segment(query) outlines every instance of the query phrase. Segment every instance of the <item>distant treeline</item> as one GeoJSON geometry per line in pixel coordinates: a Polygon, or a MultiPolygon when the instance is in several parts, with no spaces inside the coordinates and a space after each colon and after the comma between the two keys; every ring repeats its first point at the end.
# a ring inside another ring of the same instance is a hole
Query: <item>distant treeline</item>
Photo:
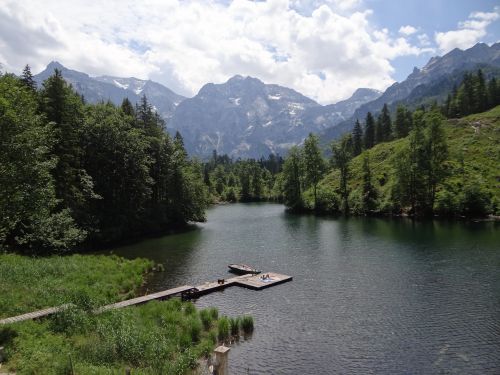
{"type": "MultiPolygon", "coordinates": [[[[386,103],[376,118],[369,111],[363,125],[357,120],[352,132],[333,144],[331,150],[331,160],[325,160],[319,147],[319,139],[311,134],[301,148],[292,148],[283,166],[283,171],[277,178],[279,196],[291,210],[300,211],[307,210],[319,213],[370,214],[407,214],[415,216],[482,216],[499,211],[499,204],[484,185],[477,182],[486,178],[473,168],[467,169],[463,154],[459,156],[461,167],[452,167],[457,164],[456,155],[450,156],[448,142],[444,127],[445,116],[455,118],[485,111],[500,104],[500,88],[494,77],[487,83],[480,69],[476,74],[465,74],[462,84],[451,93],[443,105],[434,104],[429,108],[421,107],[413,112],[403,105],[398,106],[395,114],[391,114],[386,103]],[[375,155],[383,159],[377,160],[377,171],[380,175],[375,182],[372,169],[371,150],[378,144],[388,144],[377,149],[375,155]],[[478,181],[468,180],[463,176],[474,176],[478,181]]],[[[484,159],[484,163],[494,163],[498,156],[498,146],[497,155],[484,159]]],[[[462,140],[456,138],[454,145],[462,140]]]]}
{"type": "Polygon", "coordinates": [[[258,160],[252,159],[244,160],[238,159],[234,161],[227,155],[219,155],[214,149],[212,157],[209,161],[204,164],[204,181],[215,201],[237,202],[238,201],[245,202],[271,200],[275,198],[274,186],[276,175],[281,171],[284,160],[280,155],[276,156],[272,154],[266,159],[262,158],[258,160]]]}
{"type": "Polygon", "coordinates": [[[38,88],[27,66],[20,79],[8,73],[0,76],[0,248],[12,248],[34,253],[69,250],[85,243],[96,242],[101,243],[158,231],[190,221],[204,221],[209,196],[203,180],[202,165],[188,158],[181,135],[170,137],[165,131],[164,122],[144,97],[138,105],[133,106],[127,98],[119,108],[111,103],[89,104],[66,82],[58,70],[38,88]]]}

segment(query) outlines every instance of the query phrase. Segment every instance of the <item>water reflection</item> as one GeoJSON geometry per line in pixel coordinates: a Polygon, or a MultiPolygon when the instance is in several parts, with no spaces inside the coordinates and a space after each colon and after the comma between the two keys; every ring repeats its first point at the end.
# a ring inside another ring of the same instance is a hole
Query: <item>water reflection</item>
{"type": "Polygon", "coordinates": [[[348,219],[293,215],[286,213],[280,204],[237,204],[212,208],[209,212],[208,221],[189,232],[152,240],[117,250],[121,255],[149,257],[164,264],[167,270],[151,280],[152,287],[160,289],[183,284],[196,284],[225,275],[229,262],[244,262],[263,269],[293,275],[295,281],[258,292],[235,287],[200,298],[196,303],[199,307],[217,306],[222,314],[233,315],[252,314],[255,319],[255,331],[252,339],[242,340],[231,349],[231,374],[249,374],[412,373],[438,374],[443,373],[496,374],[500,368],[500,260],[498,223],[454,223],[437,221],[421,222],[403,219],[355,218],[348,219]]]}

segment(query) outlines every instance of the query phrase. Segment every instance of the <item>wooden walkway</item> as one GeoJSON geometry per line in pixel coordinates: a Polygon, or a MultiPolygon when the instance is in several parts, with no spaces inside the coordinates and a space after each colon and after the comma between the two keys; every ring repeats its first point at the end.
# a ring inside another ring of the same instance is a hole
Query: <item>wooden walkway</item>
{"type": "MultiPolygon", "coordinates": [[[[174,288],[111,304],[99,308],[94,312],[99,313],[106,311],[144,303],[153,300],[161,300],[170,298],[175,296],[179,296],[183,299],[189,299],[194,298],[227,288],[231,286],[238,286],[248,288],[254,290],[260,290],[292,280],[293,278],[289,276],[271,272],[267,272],[260,275],[245,275],[224,279],[224,283],[219,283],[218,281],[208,282],[195,287],[187,285],[174,288]],[[269,275],[269,278],[262,279],[261,275],[269,275]]],[[[61,311],[71,306],[67,304],[57,307],[53,307],[0,320],[0,325],[14,323],[22,321],[41,318],[61,311]]]]}

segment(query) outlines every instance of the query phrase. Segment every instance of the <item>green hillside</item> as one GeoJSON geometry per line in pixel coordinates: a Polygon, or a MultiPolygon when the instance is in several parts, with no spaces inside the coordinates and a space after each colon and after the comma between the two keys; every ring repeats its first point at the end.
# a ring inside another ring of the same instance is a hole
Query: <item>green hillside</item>
{"type": "MultiPolygon", "coordinates": [[[[458,205],[461,197],[467,189],[481,192],[489,197],[488,212],[498,215],[500,210],[500,105],[491,110],[483,113],[471,115],[460,119],[444,120],[443,125],[448,146],[448,157],[445,163],[446,167],[446,177],[438,186],[436,196],[436,205],[445,200],[451,201],[451,204],[458,205]]],[[[353,159],[350,164],[349,187],[349,205],[352,211],[356,212],[363,182],[362,174],[363,157],[368,153],[370,161],[372,181],[378,192],[378,212],[385,213],[394,211],[392,196],[395,182],[395,166],[398,153],[407,146],[409,141],[408,137],[401,139],[379,144],[353,159]]],[[[335,195],[339,190],[339,169],[333,169],[320,183],[318,189],[318,195],[324,199],[334,199],[335,195]]],[[[305,194],[305,207],[313,207],[312,192],[308,190],[305,194]]],[[[324,211],[336,211],[336,203],[323,203],[324,211]]]]}

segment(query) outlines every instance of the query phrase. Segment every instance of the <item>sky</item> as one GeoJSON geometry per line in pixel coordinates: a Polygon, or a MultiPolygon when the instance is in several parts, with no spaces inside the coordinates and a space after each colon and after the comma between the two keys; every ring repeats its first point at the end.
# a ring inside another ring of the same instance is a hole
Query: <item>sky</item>
{"type": "Polygon", "coordinates": [[[423,67],[432,56],[444,54],[455,48],[468,48],[479,42],[490,44],[500,41],[500,7],[495,0],[272,0],[260,1],[238,0],[107,0],[0,0],[0,62],[2,71],[19,73],[27,63],[35,74],[40,71],[51,61],[57,61],[69,68],[85,72],[93,76],[110,75],[154,80],[185,96],[194,96],[206,82],[223,83],[236,74],[253,76],[267,82],[290,87],[323,104],[333,103],[349,97],[357,88],[365,87],[383,90],[396,81],[403,81],[415,67],[423,67]]]}

